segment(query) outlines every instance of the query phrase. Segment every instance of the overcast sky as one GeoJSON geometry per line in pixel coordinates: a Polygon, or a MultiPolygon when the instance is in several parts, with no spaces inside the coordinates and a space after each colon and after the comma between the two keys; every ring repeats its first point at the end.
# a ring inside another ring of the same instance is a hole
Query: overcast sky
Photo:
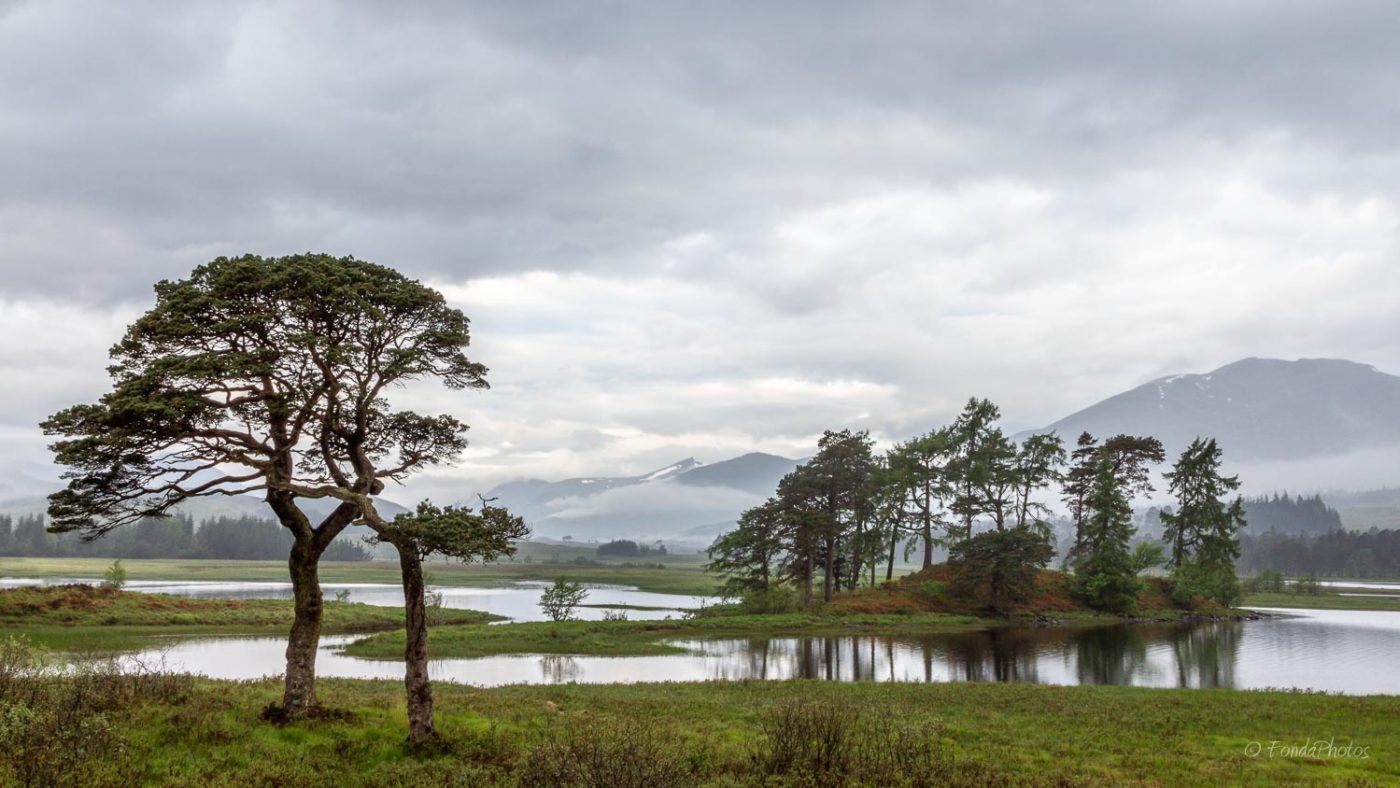
{"type": "Polygon", "coordinates": [[[472,424],[473,447],[461,465],[421,482],[427,492],[479,487],[510,476],[638,473],[689,455],[709,462],[756,449],[803,457],[823,428],[868,428],[880,439],[902,438],[948,420],[971,394],[995,399],[1012,429],[1038,426],[1158,375],[1207,370],[1247,355],[1349,358],[1400,373],[1400,6],[1390,2],[914,3],[81,3],[0,1],[0,499],[46,493],[55,475],[35,423],[59,407],[101,395],[106,349],[151,300],[151,284],[224,254],[323,251],[385,263],[439,287],[473,319],[473,356],[490,367],[491,392],[406,391],[394,403],[453,413],[472,424]]]}

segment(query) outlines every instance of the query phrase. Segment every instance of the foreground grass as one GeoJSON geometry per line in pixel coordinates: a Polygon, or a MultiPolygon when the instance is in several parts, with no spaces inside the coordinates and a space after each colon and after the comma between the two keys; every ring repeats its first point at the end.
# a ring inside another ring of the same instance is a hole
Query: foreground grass
{"type": "MultiPolygon", "coordinates": [[[[1246,596],[1240,604],[1244,607],[1261,607],[1336,610],[1381,611],[1400,611],[1400,595],[1354,596],[1337,593],[1327,593],[1314,595],[1286,593],[1258,593],[1246,596]]],[[[1359,590],[1355,593],[1366,593],[1359,590]]]]}
{"type": "MultiPolygon", "coordinates": [[[[634,586],[643,591],[692,595],[713,595],[718,581],[703,571],[702,564],[688,557],[678,557],[663,564],[598,563],[581,565],[572,563],[502,563],[483,565],[452,563],[431,563],[427,568],[434,584],[450,586],[505,586],[523,580],[551,581],[558,578],[594,584],[634,586]]],[[[129,580],[246,581],[288,582],[288,571],[285,561],[250,561],[174,559],[122,559],[129,580]]],[[[0,557],[0,577],[39,578],[101,578],[111,565],[111,559],[83,558],[26,558],[0,557]]],[[[397,561],[321,562],[320,578],[323,583],[400,583],[400,571],[397,561]]]]}
{"type": "MultiPolygon", "coordinates": [[[[286,634],[293,620],[293,603],[289,600],[254,600],[200,599],[124,591],[81,585],[0,589],[0,624],[6,634],[22,635],[41,646],[67,651],[115,651],[139,648],[151,637],[229,634],[286,634]]],[[[322,630],[328,634],[385,630],[403,627],[402,609],[350,603],[326,602],[322,630]]],[[[435,612],[443,624],[479,624],[499,618],[475,611],[446,609],[435,612]]]]}
{"type": "MultiPolygon", "coordinates": [[[[759,615],[731,615],[680,620],[607,622],[603,621],[532,622],[491,625],[434,627],[429,633],[429,650],[433,658],[474,657],[508,654],[643,656],[685,653],[685,649],[666,642],[684,638],[761,637],[873,634],[943,634],[987,629],[989,620],[972,616],[943,614],[885,615],[852,614],[840,616],[795,613],[759,615]]],[[[348,655],[379,659],[401,659],[404,648],[403,631],[385,631],[348,645],[344,650],[348,655]]]]}
{"type": "MultiPolygon", "coordinates": [[[[107,713],[123,744],[96,769],[86,769],[78,752],[62,765],[99,784],[106,773],[126,782],[215,785],[606,785],[611,787],[680,785],[1162,785],[1395,784],[1400,775],[1400,699],[1213,690],[1164,690],[1121,687],[1062,687],[996,683],[906,684],[791,682],[717,682],[698,684],[521,686],[484,690],[439,684],[435,692],[443,746],[433,754],[409,755],[401,745],[406,727],[401,688],[396,682],[321,681],[320,696],[338,715],[277,728],[258,720],[260,711],[281,693],[277,682],[240,683],[197,681],[167,698],[137,698],[128,706],[107,713]],[[1304,745],[1320,739],[1366,747],[1366,758],[1268,756],[1269,744],[1304,745]],[[815,749],[802,735],[816,733],[828,746],[815,749]],[[1264,751],[1251,758],[1253,741],[1264,751]]],[[[17,753],[0,750],[0,768],[20,765],[17,753]]]]}

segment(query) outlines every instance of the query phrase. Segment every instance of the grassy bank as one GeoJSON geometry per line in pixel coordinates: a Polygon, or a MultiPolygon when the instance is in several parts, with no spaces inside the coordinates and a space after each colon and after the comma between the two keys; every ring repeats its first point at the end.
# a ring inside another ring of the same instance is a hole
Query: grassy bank
{"type": "MultiPolygon", "coordinates": [[[[67,651],[115,651],[139,648],[155,636],[194,636],[224,634],[287,634],[294,616],[291,600],[251,600],[199,599],[124,591],[81,585],[0,589],[0,624],[6,634],[22,635],[42,646],[67,651]]],[[[402,609],[327,601],[322,627],[326,634],[386,630],[403,627],[402,609]]],[[[480,624],[497,618],[474,610],[438,610],[441,624],[480,624]]]]}
{"type": "MultiPolygon", "coordinates": [[[[701,563],[688,557],[678,557],[667,563],[632,564],[620,563],[505,563],[482,565],[436,562],[426,567],[434,584],[453,586],[482,586],[505,585],[524,580],[552,581],[557,578],[596,584],[634,586],[644,591],[693,595],[712,595],[718,580],[704,572],[701,563]]],[[[179,559],[123,559],[129,580],[256,581],[288,582],[287,563],[279,561],[190,560],[179,559]]],[[[26,558],[0,557],[0,577],[39,578],[101,578],[111,564],[111,559],[83,558],[26,558]]],[[[363,562],[321,562],[320,578],[323,583],[400,583],[398,561],[371,561],[363,562]]]]}
{"type": "Polygon", "coordinates": [[[1240,604],[1244,607],[1299,608],[1308,609],[1376,611],[1393,611],[1400,612],[1400,595],[1353,596],[1335,593],[1311,594],[1277,593],[1259,593],[1246,596],[1240,604]]]}
{"type": "Polygon", "coordinates": [[[87,784],[318,785],[605,785],[611,787],[709,785],[1160,785],[1395,784],[1400,775],[1400,698],[1344,697],[1290,693],[1049,686],[986,683],[904,684],[790,682],[510,687],[483,691],[443,684],[435,692],[443,746],[433,754],[405,754],[402,689],[396,682],[322,681],[319,695],[337,714],[280,728],[259,721],[259,712],[281,692],[277,682],[236,683],[196,681],[155,685],[93,715],[102,725],[63,730],[57,738],[31,737],[0,747],[0,781],[22,769],[42,783],[46,764],[87,784]],[[1269,755],[1269,745],[1304,746],[1320,739],[1367,748],[1363,757],[1269,755]],[[73,746],[95,729],[106,739],[73,746]]]}
{"type": "MultiPolygon", "coordinates": [[[[430,629],[430,654],[435,658],[488,656],[502,654],[567,654],[571,655],[638,656],[684,653],[682,649],[664,641],[688,638],[761,637],[920,633],[936,634],[982,630],[990,625],[986,618],[932,613],[909,615],[875,615],[855,614],[840,616],[792,613],[761,615],[732,615],[679,620],[603,622],[585,621],[516,623],[491,626],[449,626],[430,629]]],[[[402,659],[405,635],[400,631],[386,631],[348,645],[344,652],[353,656],[383,659],[402,659]]]]}

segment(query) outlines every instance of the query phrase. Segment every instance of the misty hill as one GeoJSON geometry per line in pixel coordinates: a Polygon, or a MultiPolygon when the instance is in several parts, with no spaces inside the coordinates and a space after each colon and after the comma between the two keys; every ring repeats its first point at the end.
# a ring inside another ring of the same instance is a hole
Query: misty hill
{"type": "MultiPolygon", "coordinates": [[[[220,518],[238,519],[244,517],[251,517],[274,520],[276,516],[266,502],[251,495],[234,495],[230,496],[214,496],[189,500],[174,509],[174,513],[188,515],[197,525],[205,521],[220,518]]],[[[0,514],[18,517],[45,513],[48,501],[41,497],[29,497],[0,502],[0,514]]],[[[298,499],[298,506],[313,520],[326,517],[338,502],[329,499],[298,499]]],[[[390,519],[409,510],[397,503],[380,498],[376,500],[380,515],[390,519]]],[[[344,532],[345,536],[358,540],[361,536],[368,535],[369,529],[362,526],[352,526],[344,532]]]]}
{"type": "Polygon", "coordinates": [[[502,505],[525,517],[538,538],[559,538],[567,535],[578,541],[626,538],[646,542],[665,540],[707,545],[715,535],[730,527],[741,511],[770,496],[781,478],[801,461],[758,452],[707,465],[689,458],[644,475],[620,477],[581,477],[552,482],[539,479],[522,479],[504,483],[487,493],[502,505]]]}
{"type": "MultiPolygon", "coordinates": [[[[1229,460],[1246,463],[1297,461],[1339,456],[1370,449],[1392,449],[1400,445],[1400,378],[1363,364],[1333,359],[1303,359],[1294,361],[1248,358],[1204,374],[1179,374],[1155,380],[1100,402],[1034,432],[1055,431],[1070,445],[1085,430],[1100,438],[1119,433],[1154,435],[1163,441],[1170,457],[1179,452],[1196,436],[1216,437],[1229,460]]],[[[1327,483],[1319,479],[1314,488],[1327,483]]]]}

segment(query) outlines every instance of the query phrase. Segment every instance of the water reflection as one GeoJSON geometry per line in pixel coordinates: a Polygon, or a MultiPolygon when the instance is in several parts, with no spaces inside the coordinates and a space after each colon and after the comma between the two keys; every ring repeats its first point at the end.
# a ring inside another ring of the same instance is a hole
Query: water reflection
{"type": "Polygon", "coordinates": [[[1070,629],[1001,628],[987,631],[923,637],[858,636],[686,641],[679,643],[711,662],[713,679],[807,679],[853,681],[988,681],[1067,684],[1234,687],[1245,623],[1226,622],[1160,627],[1140,625],[1070,629]]]}
{"type": "MultiPolygon", "coordinates": [[[[987,631],[920,637],[855,636],[674,641],[686,654],[642,657],[612,657],[524,654],[433,661],[429,669],[434,679],[486,686],[520,683],[625,683],[649,681],[762,680],[792,679],[927,682],[982,681],[1204,688],[1301,688],[1353,694],[1400,693],[1400,674],[1392,669],[1393,655],[1400,652],[1400,614],[1347,611],[1303,611],[1301,616],[1259,621],[1064,629],[1005,628],[987,631]]],[[[170,669],[236,679],[281,673],[285,640],[262,637],[181,641],[134,655],[133,659],[163,659],[170,669]]],[[[320,675],[359,678],[401,678],[402,663],[351,658],[338,650],[354,636],[327,637],[317,663],[320,675]]]]}

